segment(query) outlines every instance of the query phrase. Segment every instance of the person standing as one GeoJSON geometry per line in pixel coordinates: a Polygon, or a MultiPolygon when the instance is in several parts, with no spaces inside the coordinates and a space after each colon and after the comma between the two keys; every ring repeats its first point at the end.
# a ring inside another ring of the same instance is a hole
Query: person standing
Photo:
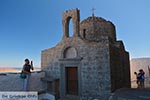
{"type": "Polygon", "coordinates": [[[145,82],[145,73],[142,68],[141,70],[140,68],[139,72],[140,78],[140,87],[143,88],[145,87],[144,80],[145,82]]]}
{"type": "Polygon", "coordinates": [[[23,91],[28,91],[29,83],[31,74],[31,70],[34,70],[33,66],[33,62],[31,60],[31,65],[29,59],[25,59],[24,62],[25,60],[25,64],[23,65],[22,74],[23,72],[26,76],[25,80],[24,78],[23,91]]]}
{"type": "Polygon", "coordinates": [[[136,73],[138,72],[134,72],[135,76],[136,74],[136,78],[137,88],[141,87],[140,86],[140,79],[139,74],[136,73]]]}

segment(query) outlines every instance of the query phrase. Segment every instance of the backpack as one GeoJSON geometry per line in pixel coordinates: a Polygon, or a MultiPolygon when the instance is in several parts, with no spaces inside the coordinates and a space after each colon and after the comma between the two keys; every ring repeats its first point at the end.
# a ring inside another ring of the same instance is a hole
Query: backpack
{"type": "Polygon", "coordinates": [[[25,79],[27,77],[25,73],[21,72],[20,74],[20,78],[25,79]]]}

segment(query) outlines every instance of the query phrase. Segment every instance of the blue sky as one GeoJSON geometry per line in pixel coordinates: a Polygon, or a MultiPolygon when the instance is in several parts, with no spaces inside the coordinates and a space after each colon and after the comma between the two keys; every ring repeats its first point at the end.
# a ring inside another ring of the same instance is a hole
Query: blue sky
{"type": "Polygon", "coordinates": [[[41,59],[41,51],[54,46],[61,40],[62,36],[62,20],[61,16],[63,11],[76,8],[80,9],[80,21],[92,15],[92,7],[96,8],[94,12],[96,16],[102,17],[113,22],[116,26],[117,40],[123,40],[126,49],[130,54],[130,58],[145,57],[150,57],[150,44],[149,40],[150,36],[150,0],[0,0],[0,67],[22,67],[25,58],[28,58],[34,61],[35,66],[40,67],[41,59]]]}

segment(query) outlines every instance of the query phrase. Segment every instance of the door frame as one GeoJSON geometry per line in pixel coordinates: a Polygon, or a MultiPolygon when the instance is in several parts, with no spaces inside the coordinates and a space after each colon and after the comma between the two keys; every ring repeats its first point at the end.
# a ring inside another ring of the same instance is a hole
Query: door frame
{"type": "Polygon", "coordinates": [[[74,58],[72,59],[59,59],[60,65],[60,98],[61,98],[65,97],[67,93],[66,88],[66,67],[77,67],[78,81],[78,94],[76,95],[81,96],[81,90],[82,92],[81,87],[81,58],[74,58]]]}

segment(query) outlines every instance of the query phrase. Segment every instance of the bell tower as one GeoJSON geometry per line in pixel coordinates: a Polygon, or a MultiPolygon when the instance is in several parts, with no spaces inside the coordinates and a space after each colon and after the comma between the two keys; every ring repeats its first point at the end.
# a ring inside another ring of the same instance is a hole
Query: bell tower
{"type": "Polygon", "coordinates": [[[72,10],[68,10],[65,12],[63,12],[62,17],[63,32],[63,39],[70,37],[69,36],[69,24],[71,19],[72,19],[73,27],[73,36],[79,36],[79,30],[80,16],[79,11],[77,8],[72,10]]]}

